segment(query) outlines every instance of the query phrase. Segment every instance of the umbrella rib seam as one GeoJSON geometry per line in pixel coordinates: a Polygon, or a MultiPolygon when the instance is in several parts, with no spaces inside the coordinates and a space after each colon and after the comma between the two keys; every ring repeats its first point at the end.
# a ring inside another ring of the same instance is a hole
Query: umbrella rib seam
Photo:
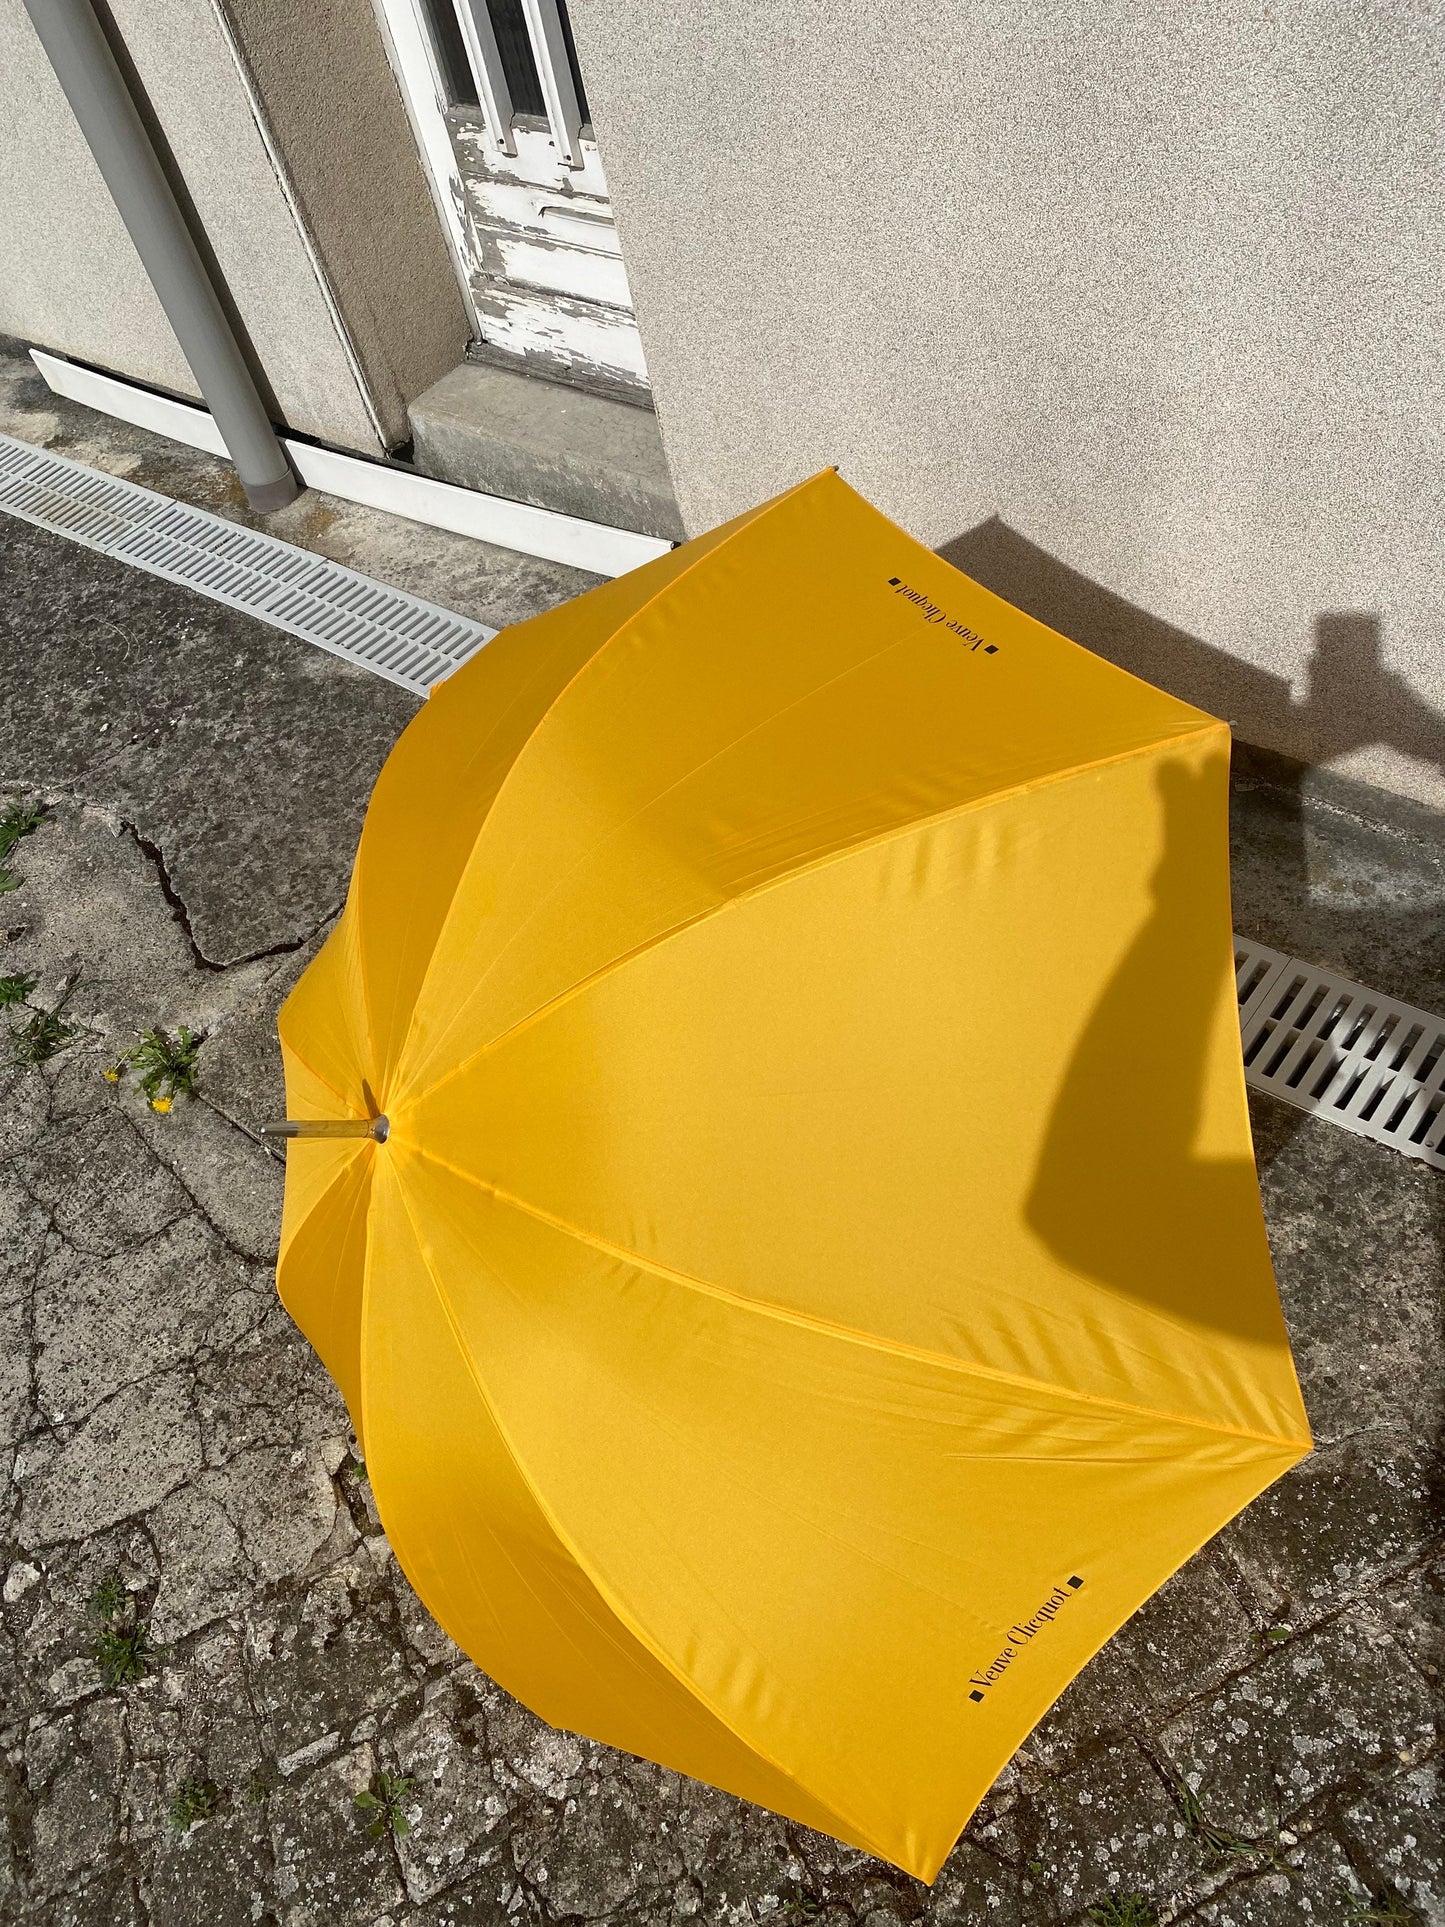
{"type": "MultiPolygon", "coordinates": [[[[781,717],[809,703],[842,682],[909,644],[907,638],[898,638],[814,685],[718,746],[647,799],[643,804],[611,825],[569,868],[559,889],[603,850],[666,798],[733,751],[774,724],[781,717]]],[[[481,986],[497,965],[554,902],[559,890],[554,890],[540,901],[491,959],[474,988],[481,986]]],[[[767,887],[766,883],[728,897],[665,931],[653,942],[659,942],[727,908],[744,897],[767,887]]],[[[767,881],[780,883],[797,871],[767,881]]],[[[625,956],[614,961],[618,964],[628,961],[625,956]]],[[[639,950],[655,947],[645,943],[639,950]]],[[[867,839],[859,839],[859,848],[867,839]]]]}
{"type": "MultiPolygon", "coordinates": [[[[359,1117],[363,1115],[328,1076],[318,1070],[283,1031],[288,1007],[296,993],[298,984],[287,997],[277,1015],[277,1034],[285,1052],[289,1051],[304,1068],[335,1097],[347,1116],[359,1117]]],[[[347,919],[351,912],[352,892],[348,890],[348,896],[327,943],[338,936],[353,943],[353,955],[355,950],[352,932],[347,929],[347,919]]],[[[367,1030],[366,1045],[370,1045],[371,1037],[365,973],[360,969],[358,956],[356,975],[359,980],[363,1015],[367,1030]]],[[[353,1035],[349,1040],[354,1046],[357,1041],[353,1035]]],[[[356,924],[360,921],[358,912],[356,924]]]]}
{"type": "Polygon", "coordinates": [[[658,933],[605,964],[516,1021],[458,1065],[414,1095],[397,1100],[392,1114],[394,1118],[428,1099],[514,1036],[638,959],[717,916],[733,910],[773,890],[847,860],[861,852],[1029,793],[1033,790],[1148,756],[1167,746],[1175,748],[1229,727],[1220,721],[1175,737],[1161,739],[1086,762],[939,810],[837,847],[792,869],[741,890],[658,933]]]}
{"type": "MultiPolygon", "coordinates": [[[[288,1300],[282,1285],[282,1271],[297,1236],[324,1204],[338,1193],[343,1185],[358,1178],[358,1160],[353,1154],[340,1168],[278,1253],[276,1268],[277,1296],[290,1317],[300,1328],[301,1322],[288,1300]]],[[[358,1213],[364,1211],[367,1217],[365,1236],[369,1244],[369,1218],[374,1170],[362,1168],[352,1201],[345,1231],[337,1242],[340,1249],[344,1250],[355,1224],[358,1213]]],[[[358,1403],[364,1407],[361,1389],[361,1356],[360,1333],[364,1325],[366,1249],[364,1244],[362,1261],[363,1281],[357,1344],[355,1389],[358,1403]]],[[[364,1456],[364,1417],[362,1411],[353,1412],[343,1389],[343,1401],[352,1420],[364,1456]]],[[[339,1384],[327,1361],[322,1359],[334,1381],[339,1384]]],[[[364,1149],[364,1139],[358,1145],[364,1149]]]]}
{"type": "MultiPolygon", "coordinates": [[[[515,770],[519,767],[530,746],[563,699],[599,656],[630,629],[666,594],[695,571],[705,561],[721,553],[762,517],[763,508],[772,508],[815,485],[821,476],[815,474],[766,505],[741,517],[727,535],[698,554],[613,629],[606,633],[593,651],[559,689],[531,727],[512,760],[484,814],[460,874],[464,876],[489,821],[515,770]]],[[[395,1059],[398,1069],[403,1064],[415,1029],[415,1018],[449,919],[450,908],[443,918],[413,1003],[412,1017],[395,1059]]]]}
{"type": "MultiPolygon", "coordinates": [[[[527,747],[550,712],[571,684],[598,652],[595,648],[592,653],[568,678],[562,689],[555,693],[541,716],[536,719],[528,730],[519,749],[513,756],[507,770],[490,800],[486,805],[473,837],[463,868],[474,853],[476,843],[487,823],[508,774],[522,752],[527,747]]],[[[463,776],[470,777],[477,762],[486,755],[492,744],[492,736],[498,732],[514,708],[524,701],[528,689],[539,674],[543,673],[542,666],[534,665],[527,685],[511,699],[507,706],[492,719],[491,733],[473,745],[462,770],[463,776]]],[[[407,727],[403,737],[438,702],[448,700],[442,694],[444,683],[438,683],[430,693],[428,702],[407,727]]],[[[446,918],[445,914],[428,955],[422,978],[423,985],[430,968],[441,933],[445,929],[446,918]]],[[[540,621],[557,613],[557,609],[545,611],[531,621],[540,621]]],[[[362,873],[361,851],[359,847],[355,870],[357,877],[362,873]]],[[[403,1039],[403,1049],[410,1037],[411,1021],[409,1017],[407,1031],[403,1039]]],[[[392,1008],[394,1012],[398,989],[393,983],[392,1008]]],[[[363,984],[363,1003],[368,1013],[368,1026],[371,1021],[363,984]]],[[[420,993],[419,989],[413,995],[413,1008],[420,993]]],[[[397,1051],[395,1061],[400,1062],[402,1051],[397,1051]]],[[[512,626],[518,629],[528,627],[527,623],[512,626]]],[[[557,608],[565,608],[565,603],[557,608]]],[[[378,788],[381,780],[379,776],[378,788]]]]}
{"type": "MultiPolygon", "coordinates": [[[[473,1367],[448,1300],[441,1288],[406,1199],[405,1188],[398,1181],[396,1189],[403,1213],[411,1230],[423,1268],[464,1363],[464,1367],[495,1426],[505,1454],[515,1466],[519,1477],[546,1520],[556,1528],[496,1416],[485,1389],[473,1367]]],[[[502,1537],[493,1533],[494,1542],[516,1576],[519,1583],[535,1602],[538,1612],[555,1627],[559,1638],[581,1651],[572,1635],[531,1582],[522,1563],[516,1559],[502,1537]]],[[[618,1624],[615,1629],[607,1629],[603,1634],[612,1646],[620,1646],[622,1634],[636,1640],[623,1619],[595,1586],[586,1567],[578,1565],[607,1604],[618,1624]]],[[[394,1549],[408,1579],[420,1598],[424,1589],[408,1563],[409,1549],[397,1542],[394,1549]]],[[[438,1621],[459,1646],[464,1646],[459,1627],[455,1632],[438,1613],[438,1621]]],[[[818,1803],[831,1819],[840,1818],[820,1802],[818,1803]]],[[[798,1783],[790,1778],[787,1784],[796,1787],[798,1783]]],[[[380,1505],[381,1495],[378,1490],[377,1499],[380,1505]]]]}
{"type": "Polygon", "coordinates": [[[590,1247],[665,1280],[743,1310],[885,1354],[907,1358],[965,1376],[1101,1408],[1124,1415],[1161,1421],[1190,1429],[1252,1441],[1284,1451],[1312,1452],[1313,1442],[1147,1407],[1026,1377],[885,1338],[746,1295],[645,1258],[536,1207],[419,1146],[410,1145],[409,1151],[494,1197],[498,1201],[590,1247]]]}
{"type": "Polygon", "coordinates": [[[645,1632],[599,1574],[544,1499],[487,1390],[415,1218],[406,1185],[399,1181],[396,1187],[429,1280],[477,1393],[526,1489],[553,1533],[618,1621],[674,1680],[726,1731],[818,1808],[842,1821],[857,1840],[868,1843],[869,1850],[887,1858],[887,1849],[878,1845],[871,1832],[834,1802],[810,1791],[798,1777],[749,1738],[689,1679],[645,1632]]]}
{"type": "MultiPolygon", "coordinates": [[[[279,1019],[276,1032],[282,1044],[305,1070],[329,1091],[346,1109],[348,1115],[359,1115],[344,1094],[338,1089],[331,1079],[319,1071],[302,1053],[291,1040],[282,1034],[279,1019]]],[[[280,1017],[285,1017],[284,1005],[280,1017]]]]}

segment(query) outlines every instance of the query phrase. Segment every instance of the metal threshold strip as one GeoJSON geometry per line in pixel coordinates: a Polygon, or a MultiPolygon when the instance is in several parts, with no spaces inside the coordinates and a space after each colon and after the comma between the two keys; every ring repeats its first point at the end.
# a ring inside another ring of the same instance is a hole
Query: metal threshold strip
{"type": "Polygon", "coordinates": [[[497,633],[493,629],[369,578],[321,556],[0,433],[0,510],[186,587],[300,637],[422,696],[497,633]]]}
{"type": "Polygon", "coordinates": [[[1445,1170],[1445,1020],[1252,941],[1235,936],[1236,976],[1246,1080],[1252,1087],[1440,1170],[1445,1170]]]}

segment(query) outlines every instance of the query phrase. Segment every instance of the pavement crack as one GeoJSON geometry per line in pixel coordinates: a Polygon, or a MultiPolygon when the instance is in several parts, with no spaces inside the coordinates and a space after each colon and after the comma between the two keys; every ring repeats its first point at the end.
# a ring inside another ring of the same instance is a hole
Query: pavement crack
{"type": "Polygon", "coordinates": [[[220,1226],[185,1176],[179,1164],[156,1143],[149,1140],[134,1119],[122,1112],[125,1123],[144,1152],[169,1175],[187,1202],[188,1208],[178,1212],[175,1218],[139,1242],[138,1249],[151,1242],[173,1223],[178,1223],[185,1217],[194,1215],[221,1246],[232,1256],[249,1267],[264,1269],[274,1263],[274,1255],[245,1249],[220,1226]]]}
{"type": "Polygon", "coordinates": [[[213,959],[203,950],[195,933],[188,908],[173,880],[163,850],[132,821],[118,817],[119,828],[132,842],[151,867],[163,896],[190,949],[194,963],[200,969],[216,974],[270,959],[294,954],[307,946],[340,915],[345,900],[326,912],[317,922],[296,938],[286,939],[254,951],[223,960],[213,959]]]}
{"type": "Polygon", "coordinates": [[[15,1748],[6,1759],[0,1762],[0,1783],[7,1782],[4,1821],[11,1859],[22,1893],[29,1890],[33,1861],[33,1839],[37,1798],[36,1789],[32,1787],[24,1747],[15,1748]]]}
{"type": "Polygon", "coordinates": [[[226,967],[205,955],[196,939],[187,906],[172,881],[164,854],[159,845],[143,834],[137,826],[122,817],[119,821],[121,831],[128,836],[150,865],[165,900],[187,941],[197,966],[208,971],[218,971],[226,967]]]}

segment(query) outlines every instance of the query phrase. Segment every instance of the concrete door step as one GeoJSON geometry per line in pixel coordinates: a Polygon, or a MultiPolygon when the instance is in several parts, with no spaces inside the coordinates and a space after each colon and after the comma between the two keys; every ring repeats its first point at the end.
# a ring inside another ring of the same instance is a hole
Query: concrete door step
{"type": "Polygon", "coordinates": [[[646,535],[679,541],[684,538],[655,416],[643,408],[488,365],[466,363],[451,371],[410,405],[415,466],[433,478],[646,535]]]}

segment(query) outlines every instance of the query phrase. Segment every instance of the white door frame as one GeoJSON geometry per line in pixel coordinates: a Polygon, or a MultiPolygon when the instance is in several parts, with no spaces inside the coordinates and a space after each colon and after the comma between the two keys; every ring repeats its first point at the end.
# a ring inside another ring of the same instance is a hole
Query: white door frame
{"type": "MultiPolygon", "coordinates": [[[[452,257],[473,337],[480,337],[481,326],[472,290],[470,267],[479,252],[467,209],[466,192],[446,118],[448,93],[434,56],[430,32],[416,0],[375,0],[376,10],[452,257]]],[[[506,94],[508,118],[510,124],[510,96],[506,94]]]]}
{"type": "Polygon", "coordinates": [[[510,365],[573,373],[608,392],[647,396],[646,367],[597,143],[581,136],[581,109],[557,0],[522,0],[528,40],[546,109],[545,126],[529,115],[516,116],[487,0],[432,0],[454,9],[480,109],[457,113],[422,0],[375,0],[454,262],[474,339],[498,351],[510,365]]]}

